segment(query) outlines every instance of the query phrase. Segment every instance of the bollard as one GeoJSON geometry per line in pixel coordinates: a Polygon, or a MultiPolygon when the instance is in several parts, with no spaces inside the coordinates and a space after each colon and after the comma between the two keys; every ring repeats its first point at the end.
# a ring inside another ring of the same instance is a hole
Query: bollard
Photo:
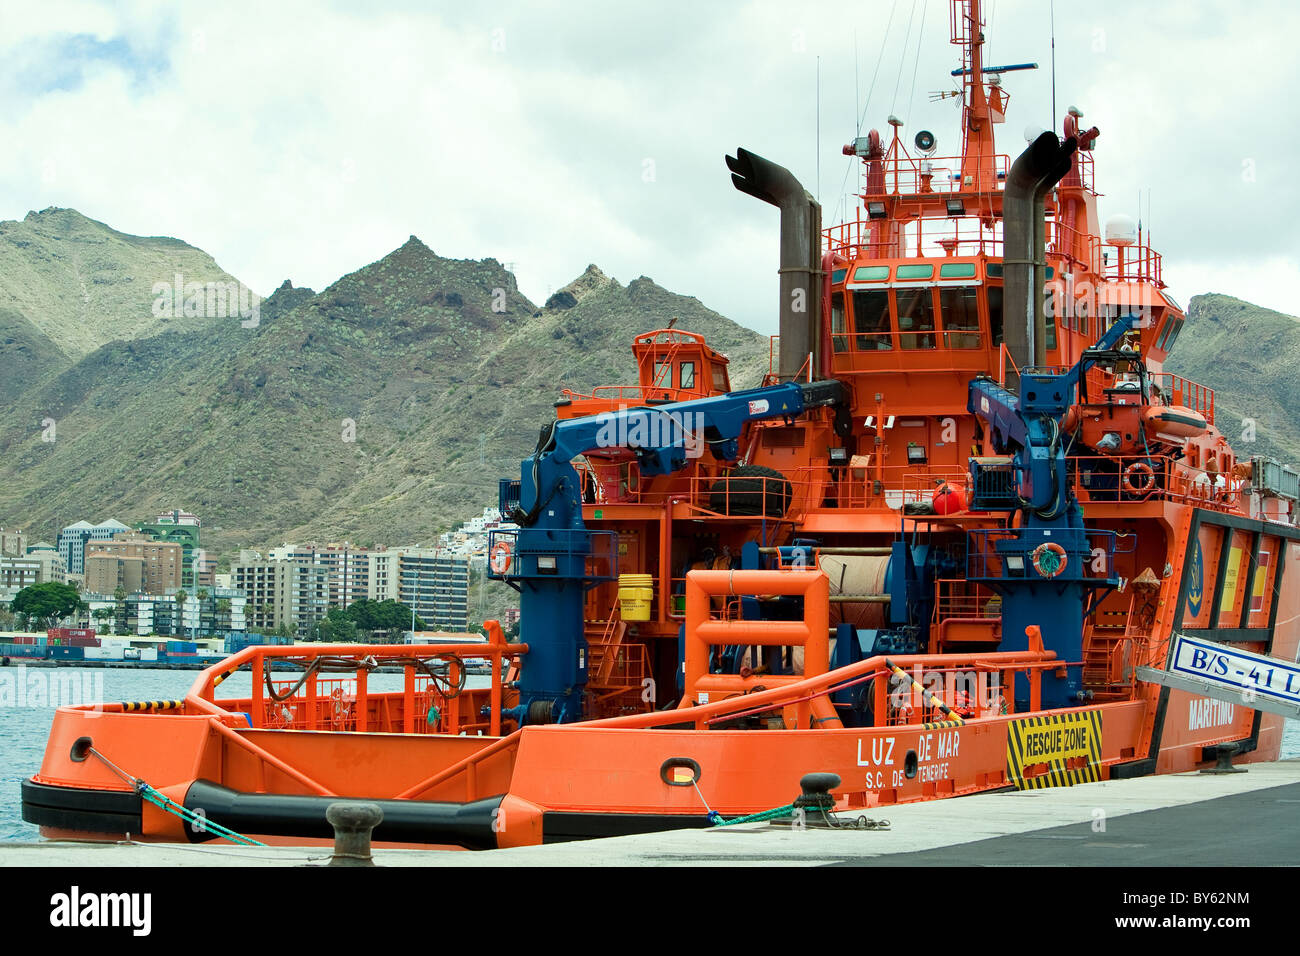
{"type": "Polygon", "coordinates": [[[1216,765],[1212,768],[1201,769],[1201,773],[1218,775],[1223,774],[1246,773],[1247,769],[1233,766],[1232,760],[1240,751],[1240,742],[1228,742],[1215,746],[1216,765]]]}
{"type": "Polygon", "coordinates": [[[370,803],[339,802],[329,805],[326,811],[326,819],[335,829],[335,847],[329,866],[375,866],[371,854],[371,832],[383,819],[382,809],[377,805],[370,803]]]}
{"type": "Polygon", "coordinates": [[[834,773],[822,772],[805,774],[800,781],[801,795],[794,800],[795,808],[833,810],[834,800],[829,791],[841,784],[841,778],[834,773]]]}

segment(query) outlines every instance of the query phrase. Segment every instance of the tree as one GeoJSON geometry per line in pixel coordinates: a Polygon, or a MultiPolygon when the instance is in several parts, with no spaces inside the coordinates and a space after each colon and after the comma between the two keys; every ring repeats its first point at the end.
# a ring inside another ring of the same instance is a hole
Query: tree
{"type": "Polygon", "coordinates": [[[47,627],[53,627],[64,617],[88,608],[75,587],[60,582],[45,582],[21,589],[10,604],[11,610],[47,627]]]}
{"type": "Polygon", "coordinates": [[[113,595],[116,603],[115,628],[115,633],[122,635],[126,633],[126,620],[127,616],[126,605],[127,591],[123,586],[119,585],[115,590],[113,595]]]}
{"type": "Polygon", "coordinates": [[[114,611],[110,608],[99,608],[92,612],[92,617],[98,621],[102,628],[104,623],[114,617],[114,611]]]}
{"type": "MultiPolygon", "coordinates": [[[[412,609],[402,603],[389,599],[381,602],[370,599],[359,599],[348,606],[342,614],[355,624],[357,630],[363,632],[372,632],[377,630],[400,631],[411,629],[412,623],[412,609]]],[[[416,631],[423,629],[427,626],[422,619],[416,617],[414,621],[416,631]]]]}

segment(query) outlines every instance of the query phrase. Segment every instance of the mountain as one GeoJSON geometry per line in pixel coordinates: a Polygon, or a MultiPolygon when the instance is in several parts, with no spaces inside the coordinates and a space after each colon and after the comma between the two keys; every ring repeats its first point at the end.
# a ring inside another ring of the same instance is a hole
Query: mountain
{"type": "Polygon", "coordinates": [[[237,282],[206,253],[175,238],[127,236],[72,209],[51,208],[30,213],[21,221],[0,221],[0,359],[13,360],[21,378],[6,375],[0,398],[12,396],[14,381],[30,381],[57,369],[66,368],[112,340],[135,338],[169,328],[191,328],[207,320],[183,316],[184,309],[163,309],[177,298],[168,293],[178,285],[237,282]]]}
{"type": "Polygon", "coordinates": [[[629,345],[634,335],[670,323],[702,333],[734,358],[733,384],[756,385],[767,358],[767,340],[643,276],[624,286],[592,266],[539,308],[519,292],[513,276],[496,261],[443,259],[413,236],[404,246],[317,293],[285,283],[263,302],[256,326],[229,318],[135,327],[15,393],[0,417],[0,526],[44,528],[46,535],[80,518],[134,520],[176,506],[203,516],[206,546],[217,552],[311,538],[389,544],[425,542],[495,499],[497,479],[517,475],[561,389],[636,381],[629,345]],[[42,421],[56,422],[55,441],[42,441],[42,421]]]}
{"type": "Polygon", "coordinates": [[[1296,356],[1300,355],[1300,322],[1297,318],[1218,293],[1192,297],[1187,312],[1187,320],[1164,369],[1215,389],[1215,421],[1240,456],[1268,455],[1290,464],[1300,464],[1300,380],[1295,373],[1296,356]]]}

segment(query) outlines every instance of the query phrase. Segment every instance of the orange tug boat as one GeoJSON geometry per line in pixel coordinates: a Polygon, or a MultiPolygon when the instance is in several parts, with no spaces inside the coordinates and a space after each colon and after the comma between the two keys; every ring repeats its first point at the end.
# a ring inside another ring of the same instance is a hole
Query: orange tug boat
{"type": "Polygon", "coordinates": [[[520,643],[489,621],[487,645],[252,647],[203,672],[183,699],[58,709],[40,771],[23,785],[23,817],[50,835],[198,842],[225,828],[271,843],[329,838],[325,809],[340,799],[378,802],[380,843],[491,848],[713,824],[790,805],[806,773],[823,772],[835,810],[855,810],[983,792],[1188,771],[1221,760],[1275,760],[1296,667],[1300,588],[1282,586],[1300,546],[1293,515],[1298,475],[1265,458],[1240,460],[1216,426],[1213,392],[1161,369],[1185,321],[1161,279],[1161,257],[1119,223],[1101,234],[1093,185],[1096,129],[1081,130],[1077,110],[1012,161],[993,146],[1009,100],[1000,76],[1017,68],[986,66],[979,2],[952,2],[952,41],[962,49],[962,153],[940,158],[927,131],[906,147],[896,120],[889,144],[874,130],[844,149],[865,164],[865,190],[855,220],[823,231],[818,206],[788,171],[742,149],[727,161],[737,188],[781,208],[781,334],[763,387],[731,392],[727,359],[696,334],[665,328],[635,339],[639,384],[563,395],[517,480],[502,482],[501,505],[519,529],[491,534],[490,574],[520,590],[520,643]],[[252,670],[252,697],[218,699],[218,684],[239,667],[252,670]],[[371,692],[367,676],[383,665],[404,670],[402,691],[371,692]],[[466,655],[492,662],[491,687],[465,687],[466,655]],[[1268,664],[1243,676],[1241,660],[1268,664]]]}

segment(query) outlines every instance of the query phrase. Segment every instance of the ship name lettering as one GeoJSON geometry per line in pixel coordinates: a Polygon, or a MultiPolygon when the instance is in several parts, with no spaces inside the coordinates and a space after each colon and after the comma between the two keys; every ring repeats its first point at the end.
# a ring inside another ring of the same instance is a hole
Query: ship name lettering
{"type": "Polygon", "coordinates": [[[895,741],[895,737],[877,738],[871,740],[871,751],[869,760],[863,760],[863,740],[859,737],[857,751],[857,765],[861,767],[876,765],[893,765],[892,755],[895,741]]]}

